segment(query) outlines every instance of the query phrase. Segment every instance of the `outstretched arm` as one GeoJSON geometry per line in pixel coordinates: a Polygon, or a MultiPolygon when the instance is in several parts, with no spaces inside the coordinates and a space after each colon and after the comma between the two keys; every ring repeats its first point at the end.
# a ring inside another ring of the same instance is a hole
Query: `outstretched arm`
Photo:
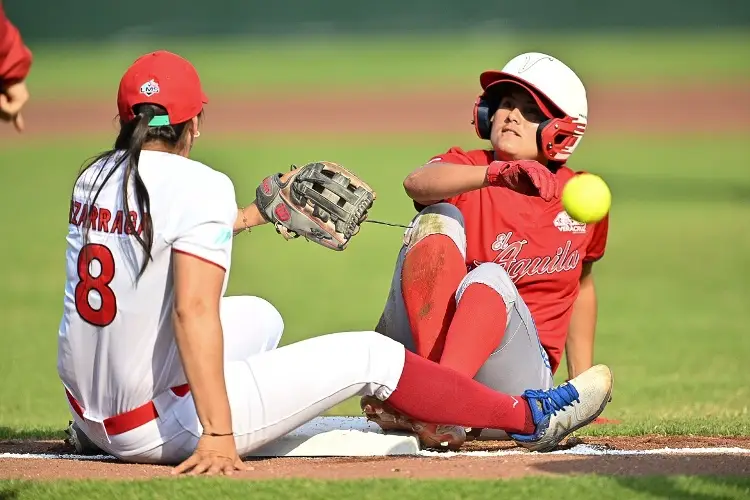
{"type": "MultiPolygon", "coordinates": [[[[233,229],[233,233],[235,236],[244,231],[256,226],[262,225],[268,222],[262,215],[254,199],[254,201],[245,207],[239,207],[233,229]]],[[[285,182],[292,176],[294,171],[284,173],[281,177],[281,182],[285,182]]]]}
{"type": "Polygon", "coordinates": [[[435,162],[426,164],[410,173],[402,183],[408,196],[416,202],[423,205],[430,205],[455,196],[487,186],[487,166],[483,166],[435,162]]]}
{"type": "Polygon", "coordinates": [[[418,204],[429,205],[475,190],[490,186],[504,187],[523,194],[540,197],[549,202],[555,195],[558,189],[555,177],[547,167],[533,160],[501,161],[493,161],[488,165],[471,165],[446,163],[434,160],[409,174],[403,183],[406,193],[418,204]]]}
{"type": "Polygon", "coordinates": [[[238,208],[237,218],[234,224],[233,231],[234,235],[236,235],[243,231],[251,228],[252,227],[261,225],[267,222],[260,213],[257,206],[254,202],[243,208],[238,208]]]}

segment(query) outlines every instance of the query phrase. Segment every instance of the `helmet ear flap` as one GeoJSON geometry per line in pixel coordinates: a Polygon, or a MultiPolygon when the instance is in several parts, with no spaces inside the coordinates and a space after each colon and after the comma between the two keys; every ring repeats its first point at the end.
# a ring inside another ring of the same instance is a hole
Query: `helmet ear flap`
{"type": "Polygon", "coordinates": [[[549,137],[549,132],[548,128],[553,120],[554,119],[549,119],[540,123],[537,129],[536,136],[536,140],[538,149],[548,160],[552,160],[549,155],[554,147],[554,137],[549,137]]]}
{"type": "Polygon", "coordinates": [[[497,107],[491,100],[487,98],[485,94],[481,94],[476,100],[474,105],[472,125],[474,125],[477,136],[482,139],[489,140],[491,135],[492,119],[497,107]]]}
{"type": "Polygon", "coordinates": [[[536,137],[538,150],[550,161],[563,161],[568,159],[584,134],[586,126],[585,123],[576,122],[570,117],[564,118],[553,118],[542,122],[537,129],[536,137]]]}

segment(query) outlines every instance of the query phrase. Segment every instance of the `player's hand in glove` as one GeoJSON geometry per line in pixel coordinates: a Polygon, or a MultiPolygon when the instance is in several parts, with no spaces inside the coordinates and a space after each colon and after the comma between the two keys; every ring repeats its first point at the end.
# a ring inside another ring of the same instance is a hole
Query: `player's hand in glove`
{"type": "Polygon", "coordinates": [[[487,184],[493,186],[504,186],[514,191],[532,196],[537,195],[546,201],[550,201],[557,195],[558,185],[555,176],[547,167],[536,161],[530,160],[521,160],[517,161],[494,161],[487,167],[486,180],[487,184]]]}
{"type": "Polygon", "coordinates": [[[248,469],[238,455],[233,435],[223,436],[215,436],[203,435],[199,440],[196,449],[190,457],[181,463],[172,471],[173,475],[185,473],[189,475],[231,475],[236,471],[243,471],[248,469]]]}
{"type": "Polygon", "coordinates": [[[284,175],[280,173],[269,176],[263,180],[256,190],[256,204],[262,216],[286,239],[302,237],[326,247],[339,251],[344,250],[353,236],[357,234],[376,198],[376,194],[369,185],[354,174],[336,163],[324,161],[309,163],[301,167],[292,166],[292,171],[284,175]]]}

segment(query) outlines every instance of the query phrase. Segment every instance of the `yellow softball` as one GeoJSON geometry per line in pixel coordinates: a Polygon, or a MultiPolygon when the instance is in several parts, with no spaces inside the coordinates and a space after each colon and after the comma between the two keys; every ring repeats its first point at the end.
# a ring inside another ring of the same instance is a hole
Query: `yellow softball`
{"type": "Polygon", "coordinates": [[[562,193],[562,204],[567,213],[576,221],[589,224],[597,222],[606,216],[610,209],[611,203],[611,192],[605,181],[595,174],[585,173],[573,176],[564,186],[562,193]]]}

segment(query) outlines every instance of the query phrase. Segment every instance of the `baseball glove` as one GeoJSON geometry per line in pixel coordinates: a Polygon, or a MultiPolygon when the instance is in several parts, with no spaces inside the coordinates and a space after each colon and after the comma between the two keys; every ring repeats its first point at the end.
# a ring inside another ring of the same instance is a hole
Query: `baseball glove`
{"type": "Polygon", "coordinates": [[[256,189],[256,203],[262,216],[276,228],[277,232],[287,240],[301,236],[308,240],[337,251],[344,250],[353,236],[358,232],[376,198],[376,194],[368,184],[351,172],[336,163],[323,161],[309,163],[301,167],[292,165],[292,173],[282,181],[283,174],[279,173],[266,177],[256,189]]]}

